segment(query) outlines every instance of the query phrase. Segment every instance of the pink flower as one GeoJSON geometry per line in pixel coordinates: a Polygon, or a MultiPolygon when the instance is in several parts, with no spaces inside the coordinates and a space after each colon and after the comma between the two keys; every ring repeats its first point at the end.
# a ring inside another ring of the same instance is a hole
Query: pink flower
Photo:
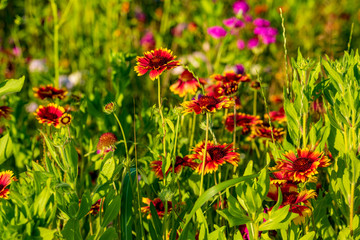
{"type": "Polygon", "coordinates": [[[257,47],[259,43],[259,39],[257,38],[253,38],[249,40],[247,45],[249,49],[251,49],[257,47]]]}
{"type": "Polygon", "coordinates": [[[239,39],[237,42],[237,46],[239,50],[243,50],[245,47],[245,42],[243,40],[239,39]]]}
{"type": "Polygon", "coordinates": [[[223,37],[226,36],[227,33],[225,29],[219,26],[214,26],[209,28],[208,27],[208,31],[207,29],[208,34],[212,36],[214,38],[218,39],[223,37]]]}
{"type": "Polygon", "coordinates": [[[236,2],[233,5],[233,10],[236,16],[238,14],[243,14],[247,12],[249,10],[249,6],[246,2],[245,0],[240,0],[236,2]]]}
{"type": "Polygon", "coordinates": [[[228,19],[223,20],[223,24],[228,27],[231,28],[240,28],[244,26],[244,24],[241,20],[236,18],[237,17],[233,17],[228,19]]]}

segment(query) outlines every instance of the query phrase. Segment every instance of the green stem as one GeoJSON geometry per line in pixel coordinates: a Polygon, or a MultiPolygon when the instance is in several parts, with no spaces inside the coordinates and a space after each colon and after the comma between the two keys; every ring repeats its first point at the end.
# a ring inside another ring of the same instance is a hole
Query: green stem
{"type": "Polygon", "coordinates": [[[141,238],[144,240],[144,233],[142,215],[141,211],[140,198],[140,189],[138,175],[139,177],[138,167],[137,150],[136,145],[137,147],[136,132],[136,126],[135,107],[135,98],[134,101],[134,152],[135,158],[136,176],[137,194],[137,199],[139,215],[140,220],[141,238]]]}
{"type": "Polygon", "coordinates": [[[253,115],[256,116],[257,112],[257,90],[254,91],[253,106],[253,115]]]}
{"type": "Polygon", "coordinates": [[[305,148],[307,146],[307,142],[306,129],[306,125],[307,115],[308,114],[304,113],[303,118],[303,127],[302,125],[303,129],[303,147],[305,148]]]}
{"type": "Polygon", "coordinates": [[[205,146],[203,160],[202,165],[201,176],[200,191],[199,196],[201,196],[203,192],[203,185],[204,173],[206,160],[207,152],[208,135],[209,125],[209,113],[206,113],[206,129],[205,146]]]}
{"type": "Polygon", "coordinates": [[[191,134],[189,148],[191,149],[193,145],[194,136],[196,124],[196,114],[194,111],[194,115],[192,125],[191,134]]]}
{"type": "Polygon", "coordinates": [[[234,123],[233,138],[233,144],[234,150],[233,150],[235,153],[236,149],[235,151],[236,145],[236,134],[237,120],[236,103],[236,99],[234,96],[234,110],[233,108],[234,112],[234,123]]]}
{"type": "Polygon", "coordinates": [[[51,0],[51,4],[52,12],[54,20],[54,63],[55,73],[54,86],[57,87],[59,86],[59,45],[58,47],[59,41],[59,28],[58,21],[57,6],[54,0],[51,0]]]}
{"type": "Polygon", "coordinates": [[[350,200],[350,218],[349,223],[350,235],[353,236],[353,224],[354,208],[354,202],[355,198],[354,200],[355,190],[355,185],[354,181],[351,185],[350,200]]]}
{"type": "MultiPolygon", "coordinates": [[[[123,137],[125,149],[126,155],[127,164],[125,164],[129,166],[130,162],[130,160],[128,150],[126,138],[122,125],[119,119],[115,113],[113,113],[113,114],[116,119],[121,131],[123,137]]],[[[130,178],[130,175],[129,176],[130,178]]]]}

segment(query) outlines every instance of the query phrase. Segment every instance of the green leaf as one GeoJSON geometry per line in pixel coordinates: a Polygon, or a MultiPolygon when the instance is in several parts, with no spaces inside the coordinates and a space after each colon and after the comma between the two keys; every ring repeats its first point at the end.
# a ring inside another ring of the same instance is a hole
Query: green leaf
{"type": "Polygon", "coordinates": [[[82,240],[81,233],[80,235],[80,230],[79,221],[75,219],[70,219],[66,224],[64,228],[61,233],[63,233],[62,234],[66,240],[82,240]]]}
{"type": "Polygon", "coordinates": [[[313,240],[315,236],[315,232],[313,231],[309,232],[307,232],[306,235],[305,235],[298,240],[313,240]]]}
{"type": "Polygon", "coordinates": [[[162,229],[162,225],[157,212],[153,203],[151,201],[150,205],[151,217],[151,219],[153,223],[153,225],[155,229],[156,234],[161,238],[162,229]]]}
{"type": "Polygon", "coordinates": [[[90,199],[90,194],[89,190],[86,190],[83,194],[81,201],[80,209],[79,210],[76,218],[79,220],[86,216],[90,210],[92,205],[91,198],[90,199]]]}
{"type": "Polygon", "coordinates": [[[342,90],[342,85],[343,87],[344,83],[340,74],[332,68],[328,61],[322,60],[322,64],[328,73],[332,81],[333,85],[339,93],[341,93],[343,89],[342,90]]]}
{"type": "Polygon", "coordinates": [[[54,235],[54,233],[58,230],[56,229],[50,229],[42,227],[38,227],[37,229],[39,230],[40,234],[40,235],[42,238],[43,239],[53,239],[54,235]]]}
{"type": "MultiPolygon", "coordinates": [[[[132,239],[132,232],[133,216],[134,214],[132,210],[132,205],[133,195],[131,186],[130,181],[129,174],[126,174],[126,175],[123,182],[123,189],[121,199],[121,214],[120,219],[122,232],[121,230],[121,239],[129,240],[132,239]]],[[[134,177],[136,173],[134,168],[131,174],[132,181],[134,181],[134,177]]],[[[140,235],[136,237],[140,238],[140,235]]]]}
{"type": "Polygon", "coordinates": [[[110,203],[108,207],[105,212],[102,224],[101,225],[102,227],[106,227],[119,213],[121,201],[120,195],[118,195],[113,198],[112,198],[110,203]]]}
{"type": "Polygon", "coordinates": [[[25,76],[22,77],[18,79],[11,79],[5,80],[5,81],[0,83],[0,97],[6,94],[8,94],[18,92],[22,89],[25,80],[25,76]]]}
{"type": "Polygon", "coordinates": [[[249,179],[252,179],[258,176],[258,174],[252,174],[254,175],[250,175],[228,180],[221,183],[212,187],[204,192],[202,196],[199,197],[195,203],[193,208],[189,214],[185,216],[184,222],[185,220],[185,222],[183,230],[179,236],[179,240],[185,240],[187,236],[189,223],[196,211],[204,204],[217,194],[225,189],[230,187],[236,184],[249,179]]]}
{"type": "Polygon", "coordinates": [[[44,137],[47,148],[47,149],[50,153],[50,154],[55,161],[61,169],[65,172],[66,172],[66,171],[63,165],[60,161],[57,154],[53,144],[51,140],[41,131],[39,130],[40,132],[43,136],[44,137]]]}
{"type": "Polygon", "coordinates": [[[114,174],[116,165],[115,163],[115,159],[112,157],[108,159],[104,164],[99,175],[98,182],[100,184],[102,184],[111,180],[114,174]]]}
{"type": "Polygon", "coordinates": [[[99,240],[113,240],[118,239],[118,236],[114,227],[111,227],[107,229],[101,236],[99,240]]]}
{"type": "Polygon", "coordinates": [[[298,214],[293,213],[289,211],[290,205],[287,205],[277,210],[269,212],[269,219],[261,224],[259,228],[259,231],[266,231],[287,228],[290,223],[294,218],[298,217],[298,214]]]}
{"type": "Polygon", "coordinates": [[[9,135],[9,133],[5,134],[0,140],[0,164],[1,164],[11,156],[13,152],[13,146],[12,141],[9,135]]]}
{"type": "Polygon", "coordinates": [[[231,227],[240,225],[244,224],[249,223],[251,222],[251,218],[250,220],[249,217],[244,214],[235,214],[228,209],[223,209],[225,210],[218,210],[217,212],[222,216],[229,222],[229,226],[231,227]]]}
{"type": "Polygon", "coordinates": [[[72,177],[73,180],[75,180],[78,174],[78,154],[75,148],[74,143],[72,140],[70,143],[65,146],[65,151],[67,163],[68,166],[70,166],[70,170],[72,177]]]}

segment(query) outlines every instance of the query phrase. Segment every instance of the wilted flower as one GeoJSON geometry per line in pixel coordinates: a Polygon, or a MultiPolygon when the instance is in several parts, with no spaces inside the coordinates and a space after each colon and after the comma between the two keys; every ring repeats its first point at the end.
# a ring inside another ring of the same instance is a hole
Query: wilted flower
{"type": "Polygon", "coordinates": [[[12,111],[12,109],[10,107],[6,106],[0,106],[0,120],[1,118],[10,119],[10,114],[12,111]]]}
{"type": "Polygon", "coordinates": [[[212,36],[214,38],[218,39],[226,36],[227,33],[225,29],[219,26],[215,26],[208,28],[207,33],[208,31],[208,34],[212,36]]]}
{"type": "MultiPolygon", "coordinates": [[[[235,152],[232,144],[217,144],[217,145],[210,141],[208,141],[206,151],[204,174],[211,173],[218,170],[218,167],[226,163],[226,162],[231,164],[237,166],[240,160],[239,153],[235,152]]],[[[192,151],[195,153],[188,156],[189,158],[194,160],[197,159],[203,161],[205,149],[205,141],[198,143],[192,151]]],[[[197,173],[201,174],[203,162],[201,162],[196,169],[197,173]]]]}
{"type": "Polygon", "coordinates": [[[197,99],[192,99],[194,100],[184,102],[181,104],[184,108],[184,112],[188,113],[193,112],[197,114],[208,112],[214,112],[222,108],[228,108],[232,105],[232,101],[230,101],[227,97],[223,97],[217,98],[213,96],[209,96],[205,95],[203,96],[199,95],[197,99]]]}
{"type": "Polygon", "coordinates": [[[45,86],[35,87],[33,88],[34,96],[42,100],[45,99],[56,99],[56,98],[60,99],[60,100],[65,98],[68,91],[65,89],[64,88],[62,89],[54,87],[50,84],[45,86]]]}
{"type": "Polygon", "coordinates": [[[96,215],[99,213],[100,209],[101,202],[102,200],[100,199],[98,200],[92,205],[90,209],[89,214],[96,215]]]}
{"type": "Polygon", "coordinates": [[[325,153],[310,150],[306,148],[297,150],[297,156],[293,151],[289,151],[284,155],[286,159],[281,159],[277,162],[276,169],[282,171],[285,175],[287,179],[292,180],[298,182],[305,182],[318,173],[317,169],[320,167],[326,167],[330,165],[330,161],[328,157],[323,154],[325,153]]]}
{"type": "Polygon", "coordinates": [[[170,90],[174,93],[180,96],[180,97],[184,97],[185,95],[189,93],[189,94],[194,95],[196,92],[199,86],[199,84],[197,80],[193,75],[192,73],[187,70],[184,70],[177,81],[178,82],[176,82],[170,86],[170,90]]]}
{"type": "Polygon", "coordinates": [[[13,172],[11,170],[8,170],[0,172],[0,198],[7,199],[8,199],[9,191],[10,190],[5,187],[7,187],[13,182],[11,181],[15,181],[17,179],[13,176],[13,172]]]}
{"type": "MultiPolygon", "coordinates": [[[[176,157],[174,172],[177,173],[178,173],[185,167],[191,167],[189,168],[194,169],[196,168],[198,164],[191,159],[190,159],[186,156],[183,158],[179,156],[176,157]]],[[[159,179],[163,179],[164,177],[164,175],[162,171],[162,161],[158,160],[160,161],[155,161],[151,162],[151,167],[154,172],[159,179]]],[[[173,169],[172,163],[166,173],[166,175],[173,171],[173,169]]]]}
{"type": "Polygon", "coordinates": [[[161,75],[163,71],[172,69],[179,65],[180,64],[178,60],[175,60],[176,56],[173,56],[171,50],[160,48],[161,49],[157,49],[150,51],[144,53],[144,57],[139,57],[139,55],[136,59],[137,63],[137,66],[135,66],[135,70],[138,74],[138,76],[141,76],[145,74],[149,71],[151,71],[149,75],[151,80],[154,80],[161,75]]]}
{"type": "MultiPolygon", "coordinates": [[[[236,116],[236,126],[239,127],[247,128],[251,128],[251,127],[261,123],[260,117],[247,114],[243,113],[237,113],[236,116]]],[[[226,129],[231,132],[234,130],[234,114],[229,114],[226,116],[225,125],[226,129]]]]}
{"type": "Polygon", "coordinates": [[[105,153],[110,151],[114,151],[115,147],[115,145],[118,140],[115,134],[108,132],[103,134],[102,134],[99,139],[99,141],[97,145],[97,153],[105,153]]]}
{"type": "MultiPolygon", "coordinates": [[[[164,204],[161,200],[160,198],[156,198],[153,200],[148,199],[150,198],[143,198],[142,201],[148,206],[142,207],[141,208],[141,212],[147,214],[147,219],[151,219],[150,203],[151,204],[152,202],[154,206],[159,217],[160,218],[162,218],[164,216],[165,212],[165,208],[164,204]]],[[[168,214],[172,209],[172,202],[170,201],[168,201],[168,214]]]]}
{"type": "Polygon", "coordinates": [[[60,127],[60,119],[63,115],[65,111],[64,108],[53,103],[51,103],[46,106],[46,107],[41,105],[39,106],[34,114],[39,122],[40,123],[44,123],[50,126],[52,125],[57,128],[60,127]]]}

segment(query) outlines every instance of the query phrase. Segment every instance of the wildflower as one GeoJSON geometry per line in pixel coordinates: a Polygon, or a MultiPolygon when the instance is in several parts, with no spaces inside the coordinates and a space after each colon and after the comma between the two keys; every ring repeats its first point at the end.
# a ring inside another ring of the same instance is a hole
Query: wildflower
{"type": "Polygon", "coordinates": [[[0,172],[0,198],[7,199],[8,199],[9,191],[10,190],[5,188],[11,184],[11,182],[16,180],[17,179],[13,176],[13,172],[11,170],[8,170],[0,172]]]}
{"type": "Polygon", "coordinates": [[[274,104],[279,104],[283,102],[283,96],[281,95],[271,95],[270,98],[270,102],[272,102],[274,104]]]}
{"type": "Polygon", "coordinates": [[[181,97],[183,97],[188,93],[192,95],[194,95],[196,92],[199,86],[199,84],[197,80],[193,75],[192,73],[187,70],[184,70],[180,76],[176,83],[175,83],[170,86],[170,90],[181,97]]]}
{"type": "Polygon", "coordinates": [[[29,63],[29,71],[32,72],[45,72],[47,71],[46,60],[42,59],[32,59],[29,63]]]}
{"type": "Polygon", "coordinates": [[[251,88],[255,90],[260,90],[261,86],[260,82],[258,81],[252,81],[250,85],[251,88]]]}
{"type": "Polygon", "coordinates": [[[245,44],[244,40],[239,39],[238,41],[237,39],[237,46],[239,50],[243,50],[245,48],[245,44]]]}
{"type": "Polygon", "coordinates": [[[257,37],[250,39],[248,42],[247,47],[250,49],[252,49],[258,46],[259,42],[259,39],[257,37]]]}
{"type": "Polygon", "coordinates": [[[12,111],[12,109],[10,107],[6,106],[0,106],[0,120],[1,118],[10,119],[10,114],[12,111]]]}
{"type": "Polygon", "coordinates": [[[213,96],[209,96],[205,95],[203,96],[199,95],[198,99],[194,99],[190,101],[187,101],[181,104],[185,109],[184,112],[188,113],[193,112],[197,114],[203,113],[207,111],[208,112],[214,112],[222,108],[229,108],[232,104],[232,100],[231,102],[228,98],[224,97],[217,98],[213,96]]]}
{"type": "Polygon", "coordinates": [[[263,125],[261,125],[253,128],[253,137],[256,136],[262,138],[270,139],[270,141],[273,137],[275,141],[282,141],[285,133],[283,129],[281,128],[268,127],[263,125]]]}
{"type": "Polygon", "coordinates": [[[109,102],[111,103],[106,104],[104,107],[103,111],[107,114],[112,114],[116,109],[116,104],[113,102],[109,102]]]}
{"type": "Polygon", "coordinates": [[[267,44],[274,43],[276,40],[276,36],[278,32],[277,29],[270,27],[270,23],[269,21],[264,19],[258,18],[253,21],[253,24],[256,26],[254,30],[254,34],[258,36],[259,36],[263,43],[269,45],[267,44]]]}
{"type": "MultiPolygon", "coordinates": [[[[206,156],[205,163],[204,174],[211,173],[218,170],[218,167],[226,163],[226,162],[231,164],[237,166],[240,160],[239,153],[235,152],[232,144],[217,144],[217,145],[210,141],[208,141],[206,151],[206,156]]],[[[198,143],[192,151],[195,153],[188,156],[189,158],[194,160],[197,159],[203,161],[205,148],[205,141],[198,143]]],[[[196,169],[197,173],[201,174],[203,162],[201,162],[196,169]]]]}
{"type": "Polygon", "coordinates": [[[56,98],[60,99],[60,100],[65,98],[66,94],[68,93],[66,89],[61,89],[54,87],[50,84],[45,86],[35,87],[33,88],[34,94],[35,97],[41,99],[41,100],[46,99],[56,99],[56,98]]]}
{"type": "MultiPolygon", "coordinates": [[[[238,127],[249,128],[256,125],[261,123],[260,117],[247,114],[243,113],[237,113],[236,118],[236,126],[238,127]]],[[[225,121],[225,126],[228,131],[232,132],[234,129],[234,114],[228,114],[225,121]]]]}
{"type": "Polygon", "coordinates": [[[97,200],[93,205],[92,205],[90,209],[89,214],[96,215],[99,213],[100,209],[100,207],[102,199],[97,200]]]}
{"type": "Polygon", "coordinates": [[[231,17],[233,18],[225,19],[223,22],[224,25],[230,28],[240,28],[244,26],[244,23],[239,19],[235,17],[231,17]]]}
{"type": "Polygon", "coordinates": [[[238,14],[242,15],[248,12],[250,8],[249,9],[249,5],[248,5],[245,0],[238,0],[240,1],[236,1],[233,5],[233,10],[235,15],[239,15],[238,14]]]}
{"type": "MultiPolygon", "coordinates": [[[[296,225],[297,225],[304,222],[306,217],[311,215],[311,205],[309,201],[309,199],[316,197],[316,194],[314,190],[304,190],[300,192],[298,192],[298,188],[294,185],[287,185],[283,187],[281,187],[282,198],[283,200],[280,206],[280,208],[281,208],[287,205],[290,205],[289,211],[295,213],[299,214],[300,215],[293,220],[296,225]]],[[[272,194],[268,195],[272,200],[277,201],[278,201],[278,188],[276,188],[272,194]]]]}
{"type": "Polygon", "coordinates": [[[147,51],[155,48],[155,43],[156,45],[155,41],[154,36],[151,32],[147,32],[141,39],[140,41],[140,45],[143,46],[141,47],[147,51]]]}
{"type": "Polygon", "coordinates": [[[236,74],[245,74],[245,69],[243,65],[241,64],[236,64],[235,66],[235,70],[236,74]]]}
{"type": "Polygon", "coordinates": [[[240,74],[236,74],[235,72],[229,71],[231,72],[227,72],[223,75],[219,74],[212,75],[211,78],[221,82],[221,86],[220,87],[224,95],[229,96],[233,94],[238,90],[238,86],[241,81],[245,80],[248,81],[240,74]]]}
{"type": "MultiPolygon", "coordinates": [[[[198,164],[196,163],[191,159],[190,159],[186,156],[183,158],[179,156],[176,157],[174,172],[177,173],[178,173],[185,167],[191,167],[189,168],[194,169],[196,168],[198,164]]],[[[163,179],[164,177],[164,175],[162,171],[162,161],[155,161],[151,162],[151,167],[154,172],[159,179],[163,179]]],[[[172,165],[171,164],[168,170],[167,169],[166,175],[173,171],[172,165]]]]}
{"type": "MultiPolygon", "coordinates": [[[[163,203],[160,198],[156,198],[153,200],[148,199],[150,198],[143,198],[142,201],[148,206],[142,207],[141,208],[141,212],[147,214],[147,219],[151,219],[150,203],[151,204],[152,202],[154,206],[159,217],[160,218],[162,218],[164,216],[165,212],[165,207],[163,203]]],[[[172,209],[172,202],[170,201],[168,201],[168,214],[172,209]]]]}
{"type": "Polygon", "coordinates": [[[316,168],[322,167],[326,167],[330,165],[330,159],[321,152],[313,151],[306,148],[297,150],[297,156],[293,151],[289,151],[286,153],[284,155],[286,159],[281,159],[277,162],[276,169],[284,172],[287,179],[292,180],[298,182],[304,182],[309,180],[313,176],[318,173],[316,168]]]}
{"type": "Polygon", "coordinates": [[[137,63],[137,66],[135,66],[135,70],[138,74],[138,76],[141,76],[145,74],[149,71],[150,71],[149,75],[151,80],[154,80],[161,75],[163,71],[172,69],[179,65],[179,61],[177,60],[173,60],[177,57],[172,55],[172,51],[167,49],[159,48],[161,49],[157,49],[150,51],[144,53],[144,57],[139,57],[139,55],[136,59],[137,63]]]}
{"type": "Polygon", "coordinates": [[[60,120],[59,120],[61,125],[64,126],[70,125],[70,124],[72,120],[72,115],[68,114],[69,113],[65,113],[61,116],[60,120]]]}
{"type": "Polygon", "coordinates": [[[53,103],[50,103],[45,107],[41,105],[39,106],[34,114],[39,122],[40,123],[44,123],[50,126],[52,125],[57,128],[60,127],[60,119],[63,115],[65,111],[64,108],[53,103]]]}
{"type": "Polygon", "coordinates": [[[225,29],[219,26],[215,26],[208,28],[207,33],[208,31],[208,34],[212,36],[214,38],[218,39],[226,36],[227,33],[225,29]]]}
{"type": "Polygon", "coordinates": [[[270,114],[265,114],[265,118],[269,118],[270,116],[271,121],[276,121],[280,123],[286,122],[286,116],[284,110],[284,109],[282,106],[279,111],[272,111],[268,113],[270,114]]]}
{"type": "Polygon", "coordinates": [[[110,151],[114,151],[115,147],[115,145],[118,140],[115,134],[108,132],[103,134],[102,134],[99,139],[99,141],[97,145],[97,153],[101,153],[102,152],[106,153],[110,151]]]}

